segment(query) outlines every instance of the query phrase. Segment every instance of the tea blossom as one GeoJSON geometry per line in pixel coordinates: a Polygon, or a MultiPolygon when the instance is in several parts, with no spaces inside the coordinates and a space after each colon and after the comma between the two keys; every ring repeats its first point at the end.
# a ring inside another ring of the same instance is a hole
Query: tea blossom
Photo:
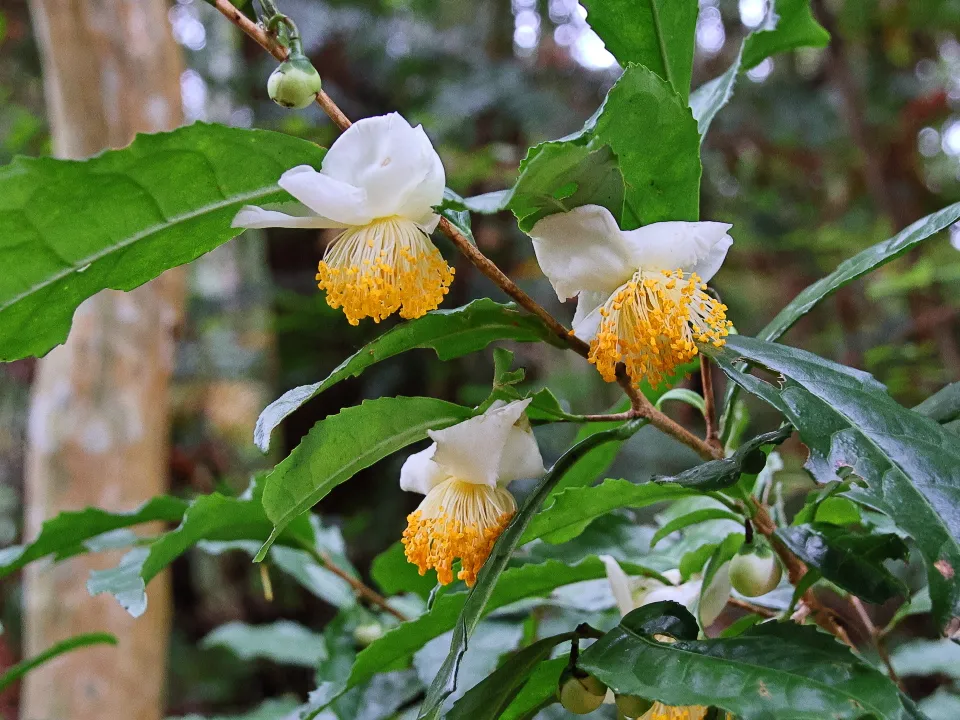
{"type": "Polygon", "coordinates": [[[498,401],[483,414],[442,430],[428,431],[433,444],[425,450],[410,456],[401,468],[400,483],[402,489],[426,495],[419,508],[408,516],[408,524],[402,539],[407,559],[418,567],[422,576],[431,568],[436,569],[439,583],[448,585],[453,579],[452,565],[455,559],[460,558],[461,568],[457,576],[471,587],[497,539],[509,523],[516,511],[516,502],[506,487],[512,480],[537,477],[545,472],[540,452],[524,411],[531,400],[520,400],[508,404],[498,401]]]}
{"type": "Polygon", "coordinates": [[[439,306],[455,275],[429,237],[441,219],[433,208],[442,201],[446,176],[440,159],[421,126],[413,127],[397,113],[360,120],[349,127],[328,149],[319,171],[308,165],[297,166],[282,174],[278,184],[299,202],[286,212],[246,205],[233,220],[234,227],[336,228],[344,230],[327,248],[316,275],[319,287],[326,292],[329,306],[342,309],[353,326],[367,316],[378,322],[398,310],[403,318],[416,318],[439,306]]]}
{"type": "MultiPolygon", "coordinates": [[[[680,584],[681,576],[679,570],[669,570],[662,575],[675,584],[667,586],[655,578],[641,577],[628,577],[613,556],[599,556],[605,567],[609,584],[622,616],[639,607],[661,601],[671,601],[679,603],[696,615],[702,627],[707,627],[715,621],[727,603],[731,590],[729,575],[729,562],[721,566],[706,589],[702,588],[702,580],[694,579],[680,584]]],[[[704,720],[709,708],[702,706],[668,706],[658,701],[642,716],[641,720],[704,720]]]]}
{"type": "Polygon", "coordinates": [[[588,205],[542,218],[530,231],[538,261],[561,301],[577,295],[578,303],[573,323],[573,334],[591,344],[589,358],[607,381],[614,381],[617,363],[623,362],[630,377],[637,382],[645,378],[655,386],[664,381],[677,367],[691,360],[698,353],[697,342],[722,346],[732,324],[725,319],[726,306],[707,293],[707,283],[719,269],[733,240],[726,234],[732,225],[716,222],[661,222],[623,232],[610,212],[601,206],[588,205]]]}

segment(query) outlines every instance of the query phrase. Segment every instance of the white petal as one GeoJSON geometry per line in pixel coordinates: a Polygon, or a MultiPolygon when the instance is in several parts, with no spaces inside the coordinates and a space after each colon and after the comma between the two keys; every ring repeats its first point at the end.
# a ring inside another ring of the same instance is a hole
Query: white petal
{"type": "Polygon", "coordinates": [[[317,214],[343,225],[363,225],[372,221],[374,217],[369,207],[365,190],[333,178],[305,165],[293,168],[282,175],[278,183],[281,187],[317,214]]]}
{"type": "Polygon", "coordinates": [[[729,577],[729,561],[717,570],[709,586],[701,590],[698,606],[698,616],[702,627],[706,628],[714,622],[723,610],[727,603],[731,592],[731,585],[729,577]]]}
{"type": "Polygon", "coordinates": [[[421,127],[414,128],[398,113],[363,119],[355,123],[337,139],[323,160],[322,172],[332,178],[365,190],[373,218],[399,215],[417,222],[422,222],[430,212],[431,207],[441,203],[445,179],[440,159],[421,127]]]}
{"type": "Polygon", "coordinates": [[[253,206],[245,206],[237,213],[232,222],[232,227],[239,228],[270,228],[274,227],[291,228],[328,228],[345,227],[341,224],[336,223],[326,218],[314,214],[292,215],[281,212],[253,206]]]}
{"type": "Polygon", "coordinates": [[[448,477],[433,459],[437,447],[436,442],[424,450],[409,456],[402,466],[400,474],[400,486],[403,491],[415,492],[425,495],[438,484],[448,477]]]}
{"type": "Polygon", "coordinates": [[[577,308],[572,323],[575,336],[589,343],[595,337],[602,319],[600,310],[609,298],[609,294],[604,292],[583,291],[578,296],[577,308]]]}
{"type": "Polygon", "coordinates": [[[693,611],[700,592],[701,585],[700,581],[692,581],[676,586],[661,586],[649,592],[643,599],[642,604],[645,605],[662,601],[671,601],[676,602],[684,606],[689,610],[693,611]]]}
{"type": "Polygon", "coordinates": [[[537,441],[527,422],[520,422],[527,427],[512,426],[508,432],[498,470],[498,484],[502,486],[507,485],[515,480],[537,478],[544,474],[545,470],[537,441]]]}
{"type": "Polygon", "coordinates": [[[615,558],[608,555],[600,555],[599,558],[605,566],[607,578],[618,607],[622,616],[632,611],[635,607],[632,595],[631,582],[615,558]]]}
{"type": "Polygon", "coordinates": [[[671,221],[651,224],[622,234],[631,248],[631,262],[634,267],[652,271],[681,269],[685,272],[696,272],[704,282],[709,281],[720,268],[733,241],[727,233],[732,225],[716,222],[687,222],[671,221]]]}
{"type": "Polygon", "coordinates": [[[530,232],[538,262],[561,301],[582,291],[604,292],[608,295],[629,279],[638,268],[632,261],[632,252],[610,211],[600,206],[586,205],[565,213],[550,215],[539,221],[530,232]]]}
{"type": "Polygon", "coordinates": [[[440,221],[441,216],[431,211],[419,219],[415,221],[424,231],[428,235],[434,232],[440,221]]]}
{"type": "Polygon", "coordinates": [[[449,475],[464,481],[496,487],[500,464],[509,435],[514,424],[520,417],[531,400],[527,399],[488,409],[484,414],[439,431],[429,431],[429,436],[438,444],[434,460],[449,475]]]}

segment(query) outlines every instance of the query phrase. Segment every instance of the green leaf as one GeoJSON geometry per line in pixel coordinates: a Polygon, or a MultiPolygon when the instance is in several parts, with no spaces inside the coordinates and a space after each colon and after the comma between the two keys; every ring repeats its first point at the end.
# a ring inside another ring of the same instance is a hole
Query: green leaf
{"type": "MultiPolygon", "coordinates": [[[[960,219],[960,203],[955,203],[912,224],[893,237],[873,246],[842,262],[833,272],[804,289],[767,325],[755,336],[760,340],[773,341],[779,338],[816,305],[846,285],[906,253],[919,243],[935,235],[960,219]]],[[[723,415],[721,419],[721,435],[725,440],[731,426],[731,415],[738,391],[737,385],[730,385],[725,394],[723,415]]]]}
{"type": "Polygon", "coordinates": [[[472,244],[476,244],[472,231],[472,225],[469,211],[465,208],[463,198],[448,188],[444,188],[443,201],[439,208],[439,213],[450,221],[472,244]]]}
{"type": "Polygon", "coordinates": [[[644,65],[671,84],[676,92],[686,101],[689,94],[693,69],[694,41],[698,12],[698,0],[585,0],[583,4],[588,10],[588,23],[604,42],[606,47],[625,68],[630,62],[644,65]]]}
{"type": "Polygon", "coordinates": [[[941,425],[960,418],[960,382],[956,382],[946,386],[912,409],[916,412],[930,418],[941,425]]]}
{"type": "Polygon", "coordinates": [[[614,510],[626,507],[638,508],[665,501],[693,495],[694,491],[678,486],[662,485],[654,483],[636,484],[623,479],[608,479],[596,487],[571,488],[557,495],[553,504],[534,517],[520,543],[525,543],[540,538],[554,544],[566,542],[580,534],[593,520],[614,510]]]}
{"type": "Polygon", "coordinates": [[[626,187],[623,212],[620,222],[622,229],[628,230],[660,221],[675,220],[693,221],[699,219],[699,191],[701,168],[699,149],[700,139],[696,123],[685,101],[665,81],[644,66],[629,65],[621,77],[609,92],[593,127],[584,128],[598,142],[609,145],[617,157],[626,187]]]}
{"type": "Polygon", "coordinates": [[[814,19],[810,6],[810,0],[776,0],[775,7],[771,9],[763,25],[756,31],[750,34],[745,43],[742,64],[744,70],[750,70],[768,57],[800,47],[824,47],[830,42],[830,34],[814,19]]]}
{"type": "Polygon", "coordinates": [[[230,226],[235,213],[244,205],[275,202],[289,198],[276,184],[282,172],[303,163],[319,166],[325,151],[312,143],[277,133],[197,123],[169,133],[138,136],[128,148],[106,152],[87,161],[18,158],[0,171],[0,249],[8,266],[17,270],[0,275],[0,362],[41,355],[65,340],[75,310],[83,300],[104,289],[130,290],[211,250],[242,232],[230,226]]]}
{"type": "Polygon", "coordinates": [[[632,420],[621,427],[596,434],[572,447],[562,455],[528,498],[496,543],[489,557],[482,567],[476,584],[468,594],[455,627],[448,656],[428,691],[419,715],[420,720],[437,720],[444,701],[456,687],[457,668],[467,648],[467,643],[484,613],[493,595],[498,581],[531,521],[555,485],[570,467],[590,449],[606,442],[621,441],[630,437],[643,425],[640,421],[632,420]]]}
{"type": "Polygon", "coordinates": [[[512,340],[520,342],[555,342],[555,337],[537,317],[519,311],[514,303],[500,304],[484,297],[459,308],[433,311],[420,318],[399,324],[379,337],[345,360],[323,381],[291,389],[264,409],[258,418],[254,434],[254,441],[263,452],[268,450],[272,431],[287,417],[308,401],[342,380],[359,375],[370,366],[411,349],[433,349],[440,360],[448,360],[481,350],[496,340],[512,340]]]}
{"type": "MultiPolygon", "coordinates": [[[[216,493],[199,497],[189,505],[178,528],[161,535],[143,547],[138,547],[124,555],[116,568],[92,572],[87,587],[90,594],[110,593],[134,618],[142,615],[147,606],[146,584],[189,548],[200,541],[229,541],[246,540],[263,541],[270,535],[274,525],[266,517],[256,483],[243,497],[235,498],[216,493]]],[[[312,547],[315,542],[314,531],[307,518],[303,517],[291,524],[279,537],[279,542],[294,547],[312,547]]]]}
{"type": "Polygon", "coordinates": [[[107,644],[112,645],[117,645],[117,638],[111,634],[98,632],[74,636],[56,644],[32,658],[26,659],[6,669],[0,677],[0,691],[5,690],[32,670],[61,655],[74,650],[95,645],[107,644]]]}
{"type": "Polygon", "coordinates": [[[924,676],[941,675],[960,680],[960,645],[953,641],[947,639],[935,640],[915,639],[897,647],[891,655],[891,663],[899,676],[924,676]]]}
{"type": "Polygon", "coordinates": [[[690,105],[692,113],[698,124],[698,130],[702,143],[712,122],[716,115],[729,101],[733,94],[733,90],[742,68],[743,44],[740,49],[733,63],[727,71],[697,88],[690,96],[690,105]]]}
{"type": "Polygon", "coordinates": [[[767,456],[760,448],[779,446],[793,434],[793,428],[786,424],[781,429],[760,435],[743,444],[732,456],[702,463],[673,477],[655,477],[654,482],[661,484],[674,484],[702,491],[725,489],[737,483],[743,473],[755,475],[762,470],[767,456]]]}
{"type": "Polygon", "coordinates": [[[908,590],[905,584],[884,566],[883,561],[888,559],[907,560],[909,549],[901,538],[893,534],[870,534],[853,532],[837,526],[825,523],[813,523],[777,529],[777,535],[795,555],[836,585],[871,603],[881,604],[895,596],[907,594],[908,590]]]}
{"type": "Polygon", "coordinates": [[[148,501],[135,511],[123,513],[113,513],[96,508],[87,508],[83,510],[63,512],[43,523],[39,534],[33,542],[26,545],[12,546],[0,550],[0,577],[7,576],[33,561],[52,554],[57,561],[89,551],[85,543],[105,533],[153,521],[179,522],[188,506],[187,501],[167,496],[159,496],[148,501]]]}
{"type": "Polygon", "coordinates": [[[626,615],[618,626],[580,654],[579,666],[618,692],[658,700],[670,706],[713,705],[734,714],[739,720],[823,720],[826,716],[836,720],[857,720],[868,716],[881,720],[898,720],[904,716],[896,686],[879,672],[856,658],[846,647],[812,627],[802,627],[792,623],[763,623],[734,638],[697,640],[697,623],[681,604],[663,602],[644,606],[626,615]],[[655,639],[663,634],[676,638],[676,642],[662,642],[655,639]]]}
{"type": "Polygon", "coordinates": [[[596,204],[605,207],[616,216],[621,215],[624,199],[624,179],[612,149],[600,142],[588,143],[588,137],[576,142],[547,142],[532,148],[521,165],[519,178],[513,189],[498,197],[503,204],[498,209],[509,209],[517,216],[519,227],[527,233],[541,218],[554,213],[568,211],[585,204],[596,204]]]}
{"type": "Polygon", "coordinates": [[[297,716],[293,714],[301,704],[293,699],[273,699],[265,701],[252,711],[237,714],[210,716],[203,716],[195,714],[173,718],[167,718],[167,720],[291,720],[297,716]]]}
{"type": "Polygon", "coordinates": [[[416,566],[412,564],[406,559],[404,546],[398,541],[374,558],[371,568],[371,576],[385,594],[394,595],[409,592],[415,593],[426,600],[436,586],[434,576],[421,576],[416,566]]]}
{"type": "Polygon", "coordinates": [[[663,402],[672,401],[676,401],[683,402],[697,409],[702,415],[705,414],[705,399],[699,394],[686,388],[672,388],[663,394],[655,403],[657,409],[662,409],[663,402]]]}
{"type": "MultiPolygon", "coordinates": [[[[463,591],[440,594],[429,611],[417,619],[406,622],[391,630],[359,653],[350,675],[349,688],[361,684],[383,669],[410,656],[429,641],[455,628],[470,596],[470,592],[463,591]]],[[[539,564],[530,564],[508,569],[504,572],[484,608],[479,612],[481,616],[522,599],[547,595],[558,587],[586,580],[605,578],[605,567],[597,558],[592,557],[574,565],[554,560],[539,564]]]]}
{"type": "Polygon", "coordinates": [[[450,720],[496,720],[502,717],[502,713],[513,701],[532,672],[542,661],[547,659],[557,645],[571,640],[576,634],[569,632],[542,639],[514,653],[493,673],[462,696],[444,716],[450,720]]]}
{"type": "Polygon", "coordinates": [[[254,560],[261,561],[274,540],[292,520],[308,510],[338,485],[348,480],[359,471],[411,444],[427,437],[427,431],[442,429],[467,419],[473,415],[472,409],[435,399],[397,397],[365,401],[359,406],[348,408],[315,424],[297,447],[266,478],[263,496],[263,503],[267,516],[274,523],[274,530],[254,560]]]}
{"type": "Polygon", "coordinates": [[[557,701],[557,695],[560,675],[568,663],[568,658],[562,657],[542,662],[533,672],[526,683],[513,701],[505,710],[499,720],[532,720],[536,715],[538,710],[557,701]]]}
{"type": "Polygon", "coordinates": [[[251,625],[236,621],[225,624],[217,628],[204,637],[200,644],[201,648],[223,647],[244,660],[264,659],[281,664],[315,668],[319,662],[327,657],[326,644],[322,635],[316,634],[298,623],[282,620],[266,625],[251,625]]]}
{"type": "Polygon", "coordinates": [[[685,514],[671,520],[661,527],[653,536],[650,541],[651,548],[669,535],[692,525],[711,520],[728,520],[742,524],[744,518],[724,509],[716,508],[705,508],[685,514]]]}
{"type": "Polygon", "coordinates": [[[705,352],[716,357],[724,372],[736,383],[780,410],[793,423],[812,452],[806,466],[821,483],[836,480],[838,468],[849,468],[866,482],[866,487],[849,489],[846,495],[884,512],[904,531],[912,536],[926,562],[935,618],[942,628],[953,617],[960,617],[960,447],[949,432],[929,418],[901,407],[886,393],[884,387],[868,374],[826,360],[811,353],[738,335],[729,337],[725,348],[703,348],[705,352]],[[776,386],[738,370],[737,362],[743,358],[785,376],[784,385],[776,386]]]}

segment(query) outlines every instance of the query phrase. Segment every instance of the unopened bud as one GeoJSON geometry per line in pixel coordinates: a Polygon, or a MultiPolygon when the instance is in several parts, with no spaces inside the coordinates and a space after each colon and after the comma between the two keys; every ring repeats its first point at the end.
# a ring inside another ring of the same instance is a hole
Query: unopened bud
{"type": "Polygon", "coordinates": [[[782,569],[777,559],[769,549],[763,548],[755,552],[750,550],[743,550],[731,560],[730,571],[730,581],[733,588],[743,595],[749,597],[757,597],[772,591],[779,585],[782,575],[782,569]]]}
{"type": "Polygon", "coordinates": [[[278,104],[284,107],[294,109],[303,109],[313,103],[321,89],[321,77],[309,60],[303,55],[292,55],[279,65],[269,77],[267,85],[269,97],[278,104]]]}
{"type": "Polygon", "coordinates": [[[628,718],[634,719],[643,716],[654,705],[653,701],[634,695],[615,695],[616,705],[621,714],[628,718]]]}
{"type": "Polygon", "coordinates": [[[603,702],[607,689],[604,684],[592,676],[579,670],[566,668],[561,676],[559,684],[559,697],[562,706],[571,713],[579,715],[586,715],[596,710],[603,702]]]}

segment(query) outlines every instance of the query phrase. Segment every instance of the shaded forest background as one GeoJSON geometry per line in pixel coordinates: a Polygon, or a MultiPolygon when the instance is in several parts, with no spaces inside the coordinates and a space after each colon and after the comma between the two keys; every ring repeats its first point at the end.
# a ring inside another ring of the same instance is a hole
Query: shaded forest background
{"type": "MultiPolygon", "coordinates": [[[[834,34],[831,46],[767,60],[747,75],[729,107],[716,119],[704,149],[702,217],[733,222],[735,243],[716,285],[740,331],[753,334],[797,292],[848,256],[960,197],[960,3],[946,0],[813,0],[818,20],[834,34]]],[[[353,119],[397,110],[427,128],[445,163],[450,188],[465,196],[508,187],[528,145],[575,131],[594,110],[619,73],[574,0],[283,0],[303,32],[305,48],[324,78],[324,87],[353,119]]],[[[314,274],[327,237],[280,230],[248,234],[191,265],[186,320],[178,335],[173,391],[174,425],[169,464],[173,493],[185,495],[217,489],[243,490],[251,472],[273,465],[251,443],[253,424],[261,408],[289,387],[316,381],[384,328],[369,323],[349,327],[315,289],[314,274]]],[[[908,407],[960,377],[960,227],[947,240],[929,244],[838,293],[798,324],[786,341],[873,373],[908,407]]],[[[220,649],[201,647],[201,640],[215,628],[234,619],[259,624],[286,617],[318,630],[336,613],[329,601],[282,576],[275,577],[275,600],[265,601],[258,574],[245,556],[217,556],[195,549],[173,564],[174,623],[169,666],[168,715],[223,712],[252,707],[264,698],[314,689],[312,670],[243,661],[220,649]]],[[[186,60],[181,85],[186,119],[276,129],[328,145],[337,133],[318,107],[288,113],[267,100],[265,81],[274,63],[201,0],[182,0],[170,6],[169,21],[186,60]]],[[[393,359],[325,393],[286,422],[276,452],[293,447],[315,421],[366,398],[392,394],[433,396],[472,405],[485,397],[493,367],[489,353],[444,363],[424,350],[393,359]]],[[[39,58],[27,4],[2,0],[0,4],[0,161],[51,151],[39,58]]],[[[366,573],[374,557],[395,541],[419,498],[399,491],[400,456],[376,465],[329,495],[317,509],[343,534],[351,562],[366,573]]],[[[32,362],[0,365],[0,544],[17,542],[22,528],[23,460],[32,362]]],[[[764,0],[701,0],[694,87],[727,69],[745,32],[763,18],[764,0]]],[[[572,407],[601,411],[616,396],[589,367],[557,351],[540,346],[514,348],[533,385],[547,384],[572,407]]],[[[473,229],[479,246],[547,308],[567,320],[573,309],[560,307],[511,217],[476,216],[473,229]]],[[[681,469],[690,458],[684,448],[641,431],[608,474],[635,477],[681,469]]],[[[20,659],[20,585],[14,577],[3,583],[0,665],[20,659]]],[[[442,246],[458,273],[446,305],[453,307],[485,294],[505,300],[474,268],[442,246]]],[[[802,487],[804,450],[798,443],[785,447],[785,478],[802,487]]],[[[552,459],[573,430],[553,427],[541,437],[546,458],[552,459]]],[[[920,674],[905,678],[916,696],[927,694],[945,679],[920,674]]],[[[16,689],[3,696],[4,712],[16,712],[16,689]]],[[[764,409],[751,405],[761,426],[764,409]]]]}

